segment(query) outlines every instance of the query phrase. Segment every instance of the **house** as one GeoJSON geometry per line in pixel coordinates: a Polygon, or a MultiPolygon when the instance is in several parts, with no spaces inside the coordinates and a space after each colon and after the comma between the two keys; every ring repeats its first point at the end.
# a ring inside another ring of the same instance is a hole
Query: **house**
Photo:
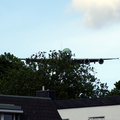
{"type": "Polygon", "coordinates": [[[39,91],[39,96],[50,97],[53,101],[53,102],[57,109],[59,113],[62,118],[62,120],[120,120],[120,115],[118,111],[120,111],[120,96],[115,96],[99,98],[85,98],[70,100],[55,100],[55,92],[53,91],[39,91]]]}
{"type": "Polygon", "coordinates": [[[25,96],[7,95],[0,95],[0,120],[120,120],[120,116],[119,112],[120,110],[120,96],[116,96],[100,98],[84,98],[72,100],[55,100],[55,92],[51,90],[46,90],[42,91],[37,91],[36,93],[36,97],[25,96]]]}
{"type": "Polygon", "coordinates": [[[53,102],[50,98],[46,97],[39,97],[39,91],[37,91],[37,95],[36,97],[24,96],[8,95],[0,95],[0,120],[62,120],[53,102]]]}
{"type": "Polygon", "coordinates": [[[120,120],[120,112],[119,114],[120,108],[120,96],[114,96],[110,97],[96,98],[84,98],[72,100],[60,100],[54,101],[55,106],[57,107],[58,111],[61,116],[63,120],[120,120]]]}

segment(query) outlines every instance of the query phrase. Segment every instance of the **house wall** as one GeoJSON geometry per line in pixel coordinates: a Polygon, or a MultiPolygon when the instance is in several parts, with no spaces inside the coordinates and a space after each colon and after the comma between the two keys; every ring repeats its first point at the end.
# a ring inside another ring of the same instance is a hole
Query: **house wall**
{"type": "Polygon", "coordinates": [[[62,119],[75,120],[88,120],[89,117],[99,117],[104,116],[105,118],[105,120],[120,120],[120,105],[111,105],[113,106],[108,106],[92,107],[77,108],[71,109],[62,109],[58,110],[59,114],[61,115],[62,119]]]}

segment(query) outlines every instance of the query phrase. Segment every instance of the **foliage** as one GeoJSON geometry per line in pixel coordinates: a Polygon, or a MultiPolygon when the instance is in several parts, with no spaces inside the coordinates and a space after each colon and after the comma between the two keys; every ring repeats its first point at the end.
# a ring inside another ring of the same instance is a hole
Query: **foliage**
{"type": "Polygon", "coordinates": [[[17,58],[9,53],[4,53],[4,55],[1,55],[0,58],[0,92],[1,94],[5,94],[22,95],[30,95],[29,93],[31,92],[33,88],[31,88],[31,86],[34,87],[31,85],[33,80],[32,77],[33,76],[34,76],[33,72],[30,68],[26,66],[24,62],[21,61],[17,58]]]}
{"type": "Polygon", "coordinates": [[[115,88],[110,91],[108,95],[109,96],[116,96],[120,95],[120,80],[114,84],[115,86],[115,88]]]}
{"type": "Polygon", "coordinates": [[[67,58],[66,53],[62,53],[61,51],[57,52],[54,50],[48,54],[48,57],[45,56],[45,52],[40,52],[36,54],[33,54],[30,59],[25,59],[27,60],[27,64],[23,62],[19,59],[9,53],[5,53],[5,54],[0,56],[0,93],[3,94],[24,95],[35,96],[36,90],[40,90],[41,89],[43,85],[47,88],[45,89],[55,90],[56,94],[56,99],[70,99],[83,98],[102,97],[106,96],[108,94],[107,85],[108,84],[101,83],[97,78],[96,79],[92,73],[95,73],[94,68],[90,67],[90,65],[78,64],[79,63],[73,64],[71,59],[67,58]],[[37,58],[38,60],[39,61],[35,62],[37,58]]]}

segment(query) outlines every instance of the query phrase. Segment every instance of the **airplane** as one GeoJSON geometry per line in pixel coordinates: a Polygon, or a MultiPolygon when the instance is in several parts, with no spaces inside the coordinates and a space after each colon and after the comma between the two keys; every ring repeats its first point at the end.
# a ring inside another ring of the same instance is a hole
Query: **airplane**
{"type": "MultiPolygon", "coordinates": [[[[120,59],[118,58],[94,58],[96,59],[90,58],[91,59],[87,58],[80,59],[70,58],[75,55],[72,55],[72,51],[68,48],[64,48],[66,49],[62,49],[64,50],[61,52],[66,54],[66,58],[69,58],[72,64],[76,63],[83,64],[87,64],[99,62],[97,63],[102,64],[104,63],[104,60],[109,60],[120,59]]],[[[38,62],[42,59],[38,59],[24,58],[19,58],[19,59],[23,60],[27,60],[26,61],[27,64],[27,61],[38,62]]],[[[47,60],[51,60],[49,59],[44,59],[47,60]]]]}

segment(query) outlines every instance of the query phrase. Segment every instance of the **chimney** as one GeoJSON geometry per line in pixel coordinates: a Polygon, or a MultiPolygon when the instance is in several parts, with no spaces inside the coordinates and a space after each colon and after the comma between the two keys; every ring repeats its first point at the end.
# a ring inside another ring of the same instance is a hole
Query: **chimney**
{"type": "Polygon", "coordinates": [[[42,90],[36,91],[36,97],[48,97],[52,99],[53,100],[55,100],[55,91],[53,90],[45,90],[45,88],[46,87],[42,86],[42,90]]]}

